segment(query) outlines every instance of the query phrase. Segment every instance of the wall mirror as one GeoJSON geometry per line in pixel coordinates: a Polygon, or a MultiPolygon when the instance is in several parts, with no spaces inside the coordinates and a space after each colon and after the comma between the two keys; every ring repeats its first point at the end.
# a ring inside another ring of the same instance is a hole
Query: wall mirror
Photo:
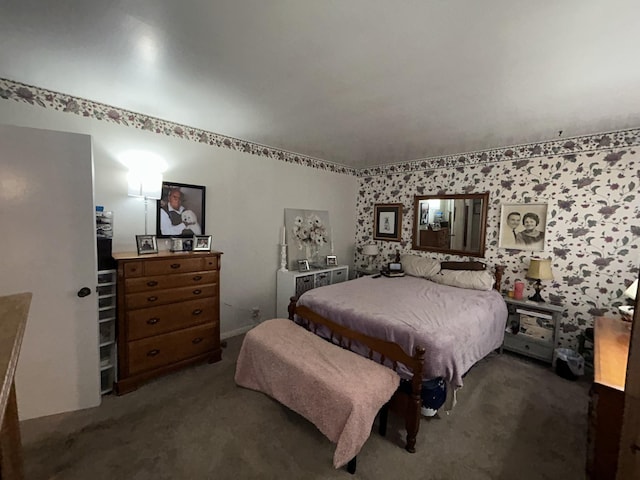
{"type": "Polygon", "coordinates": [[[489,192],[468,194],[449,194],[414,196],[413,242],[412,248],[418,250],[478,257],[484,258],[489,192]]]}

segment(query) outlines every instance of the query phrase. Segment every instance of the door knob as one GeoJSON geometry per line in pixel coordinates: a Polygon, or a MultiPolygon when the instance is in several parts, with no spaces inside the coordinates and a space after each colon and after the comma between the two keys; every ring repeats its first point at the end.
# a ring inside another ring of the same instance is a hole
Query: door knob
{"type": "Polygon", "coordinates": [[[78,297],[85,297],[91,294],[91,289],[87,287],[82,287],[77,293],[78,297]]]}

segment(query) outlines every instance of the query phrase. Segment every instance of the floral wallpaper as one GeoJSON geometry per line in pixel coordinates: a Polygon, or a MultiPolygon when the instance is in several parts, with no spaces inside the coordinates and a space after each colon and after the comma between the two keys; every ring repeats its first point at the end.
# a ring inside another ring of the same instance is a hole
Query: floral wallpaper
{"type": "MultiPolygon", "coordinates": [[[[470,258],[411,250],[414,195],[445,193],[490,192],[485,262],[492,266],[498,264],[506,266],[502,289],[512,289],[516,279],[524,280],[530,256],[551,257],[555,280],[543,282],[547,287],[541,292],[544,298],[567,306],[561,326],[560,345],[576,349],[577,335],[586,327],[591,326],[594,316],[619,316],[616,306],[625,303],[621,293],[638,276],[640,237],[640,154],[636,148],[622,144],[612,149],[611,134],[600,135],[600,148],[593,151],[568,153],[512,160],[507,157],[501,161],[460,166],[447,166],[373,176],[365,176],[361,179],[357,202],[358,222],[356,238],[356,266],[365,266],[368,260],[361,253],[362,245],[372,242],[373,208],[376,203],[403,202],[403,233],[401,242],[376,242],[381,249],[378,262],[390,261],[398,248],[401,253],[412,253],[441,259],[466,260],[470,258]],[[544,252],[531,252],[498,248],[498,234],[502,203],[548,203],[548,213],[544,252]]],[[[526,280],[528,296],[534,292],[531,284],[526,280]]]]}

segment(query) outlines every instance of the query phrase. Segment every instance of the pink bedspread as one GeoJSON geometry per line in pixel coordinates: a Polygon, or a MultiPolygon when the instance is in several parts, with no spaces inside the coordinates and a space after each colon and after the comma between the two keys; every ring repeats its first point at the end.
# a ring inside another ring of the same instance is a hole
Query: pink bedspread
{"type": "Polygon", "coordinates": [[[369,436],[377,412],[391,397],[399,385],[399,376],[392,370],[325,341],[289,320],[283,319],[273,319],[264,322],[247,333],[242,344],[236,367],[235,380],[238,385],[265,393],[309,420],[330,440],[336,444],[333,463],[336,468],[343,466],[356,456],[369,436]]]}
{"type": "MultiPolygon", "coordinates": [[[[438,284],[422,278],[406,276],[401,278],[366,277],[310,290],[301,296],[298,303],[339,324],[377,338],[382,338],[399,344],[407,353],[412,354],[417,345],[426,349],[423,373],[425,379],[442,377],[453,387],[462,387],[462,376],[478,361],[502,344],[507,316],[506,305],[499,292],[473,290],[438,284]]],[[[403,377],[409,373],[401,370],[403,377]]]]}

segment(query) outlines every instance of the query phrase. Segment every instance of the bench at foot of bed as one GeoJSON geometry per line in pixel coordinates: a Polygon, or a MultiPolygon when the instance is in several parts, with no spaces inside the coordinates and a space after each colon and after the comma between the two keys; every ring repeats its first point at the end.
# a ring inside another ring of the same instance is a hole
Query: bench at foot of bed
{"type": "Polygon", "coordinates": [[[327,438],[336,444],[333,463],[336,468],[346,465],[349,472],[354,474],[356,467],[356,456],[368,438],[377,413],[382,410],[380,422],[380,433],[385,434],[387,408],[383,408],[398,388],[399,376],[393,370],[326,341],[287,319],[272,319],[262,323],[246,334],[237,362],[235,380],[238,385],[265,393],[312,422],[327,438]]]}

